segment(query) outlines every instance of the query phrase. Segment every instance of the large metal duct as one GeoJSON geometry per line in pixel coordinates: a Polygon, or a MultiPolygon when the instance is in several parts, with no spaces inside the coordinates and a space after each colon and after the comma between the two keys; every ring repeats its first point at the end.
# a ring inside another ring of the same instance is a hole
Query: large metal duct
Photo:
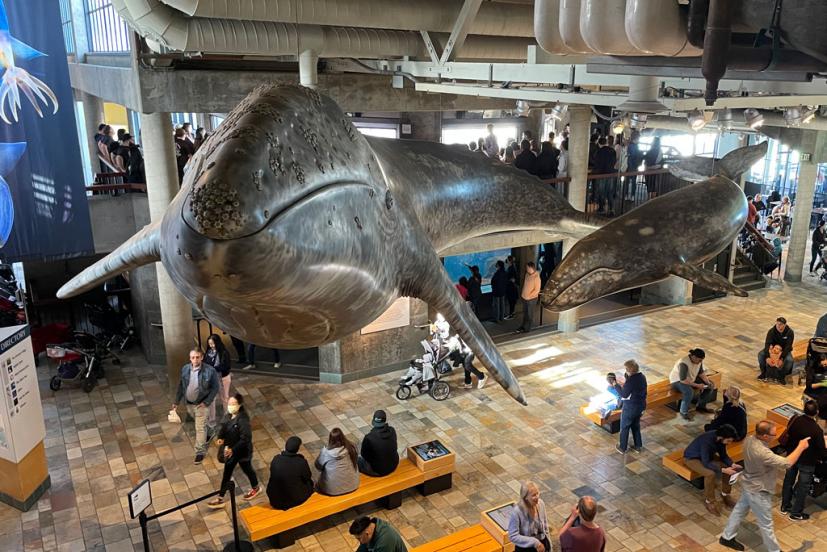
{"type": "MultiPolygon", "coordinates": [[[[140,34],[174,50],[222,54],[255,55],[297,55],[308,50],[321,57],[348,57],[371,58],[408,56],[428,58],[427,51],[419,33],[404,31],[342,27],[224,19],[190,18],[156,0],[113,0],[113,5],[121,17],[140,34]]],[[[525,60],[528,45],[534,41],[517,37],[489,37],[469,36],[456,55],[457,59],[525,60]]],[[[431,37],[438,43],[447,41],[447,35],[431,37]]]]}
{"type": "Polygon", "coordinates": [[[697,56],[701,55],[701,49],[694,47],[689,42],[686,16],[675,0],[627,0],[625,14],[625,28],[628,39],[641,53],[652,55],[674,57],[697,56]]]}
{"type": "Polygon", "coordinates": [[[620,22],[624,21],[626,10],[626,0],[582,0],[581,4],[579,25],[581,35],[584,41],[592,51],[622,56],[627,55],[634,55],[643,53],[632,44],[627,36],[625,26],[620,22]]]}
{"type": "MultiPolygon", "coordinates": [[[[462,0],[244,0],[162,0],[163,3],[180,11],[189,16],[235,20],[266,21],[300,24],[364,27],[368,28],[439,32],[451,32],[455,20],[463,4],[462,0]]],[[[469,34],[520,37],[534,37],[531,5],[483,2],[470,28],[469,34]]]]}

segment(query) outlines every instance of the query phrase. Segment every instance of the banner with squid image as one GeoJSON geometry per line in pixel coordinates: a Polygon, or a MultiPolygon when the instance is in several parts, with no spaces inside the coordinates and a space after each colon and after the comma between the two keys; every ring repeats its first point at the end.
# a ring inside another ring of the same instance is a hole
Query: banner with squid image
{"type": "Polygon", "coordinates": [[[7,262],[26,260],[56,260],[93,254],[93,245],[81,158],[58,2],[54,0],[0,0],[0,260],[7,262]]]}

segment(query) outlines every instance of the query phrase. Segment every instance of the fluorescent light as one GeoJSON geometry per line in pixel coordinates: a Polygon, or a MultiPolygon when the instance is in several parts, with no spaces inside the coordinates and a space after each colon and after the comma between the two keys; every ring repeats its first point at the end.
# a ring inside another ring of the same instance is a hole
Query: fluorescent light
{"type": "Polygon", "coordinates": [[[756,129],[763,125],[764,121],[764,116],[757,110],[753,108],[748,108],[743,111],[745,121],[748,126],[752,129],[756,129]]]}
{"type": "Polygon", "coordinates": [[[704,112],[701,111],[696,108],[687,114],[687,120],[689,125],[692,130],[696,132],[704,128],[706,124],[705,116],[704,112]]]}

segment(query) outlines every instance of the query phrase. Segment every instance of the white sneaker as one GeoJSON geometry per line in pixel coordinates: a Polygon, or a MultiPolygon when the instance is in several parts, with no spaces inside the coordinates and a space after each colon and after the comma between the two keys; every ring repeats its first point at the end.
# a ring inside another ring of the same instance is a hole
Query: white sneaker
{"type": "Polygon", "coordinates": [[[485,386],[488,380],[488,376],[484,376],[483,378],[479,379],[478,378],[477,388],[482,390],[485,386]]]}
{"type": "Polygon", "coordinates": [[[463,383],[462,388],[465,389],[469,389],[473,388],[473,385],[470,383],[463,383]]]}
{"type": "Polygon", "coordinates": [[[249,370],[255,368],[255,365],[251,363],[243,367],[242,370],[249,370]]]}
{"type": "Polygon", "coordinates": [[[273,365],[275,369],[276,369],[280,368],[281,364],[281,362],[275,362],[274,365],[273,365]]]}

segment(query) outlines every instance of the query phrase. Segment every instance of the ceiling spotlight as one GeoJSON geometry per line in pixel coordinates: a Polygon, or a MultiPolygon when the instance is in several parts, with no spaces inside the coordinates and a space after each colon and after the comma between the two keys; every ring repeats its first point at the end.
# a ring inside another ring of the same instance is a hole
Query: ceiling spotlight
{"type": "Polygon", "coordinates": [[[733,117],[731,109],[727,107],[724,109],[717,112],[717,119],[720,130],[731,130],[733,126],[733,117]]]}
{"type": "Polygon", "coordinates": [[[562,119],[563,115],[567,110],[567,105],[558,103],[553,107],[551,109],[549,115],[551,118],[558,121],[562,119]]]}
{"type": "Polygon", "coordinates": [[[802,118],[801,124],[808,124],[814,119],[816,114],[818,110],[818,106],[811,108],[806,107],[802,106],[801,108],[802,118]]]}
{"type": "Polygon", "coordinates": [[[522,100],[516,100],[516,113],[519,115],[525,115],[529,112],[531,107],[528,101],[522,100]]]}
{"type": "Polygon", "coordinates": [[[611,122],[610,127],[610,132],[614,135],[620,134],[624,131],[626,126],[626,122],[625,117],[619,117],[611,122]]]}
{"type": "Polygon", "coordinates": [[[763,125],[764,121],[764,116],[756,109],[752,108],[748,108],[743,111],[745,121],[748,126],[752,129],[756,129],[763,125]]]}
{"type": "Polygon", "coordinates": [[[647,113],[632,113],[630,125],[632,129],[641,130],[645,128],[648,117],[647,113]]]}
{"type": "Polygon", "coordinates": [[[704,112],[701,111],[696,108],[687,114],[687,120],[689,125],[692,130],[696,132],[704,128],[706,124],[705,116],[704,112]]]}
{"type": "Polygon", "coordinates": [[[801,125],[802,121],[802,115],[800,107],[789,107],[784,110],[783,115],[785,122],[788,127],[796,127],[801,125]]]}

